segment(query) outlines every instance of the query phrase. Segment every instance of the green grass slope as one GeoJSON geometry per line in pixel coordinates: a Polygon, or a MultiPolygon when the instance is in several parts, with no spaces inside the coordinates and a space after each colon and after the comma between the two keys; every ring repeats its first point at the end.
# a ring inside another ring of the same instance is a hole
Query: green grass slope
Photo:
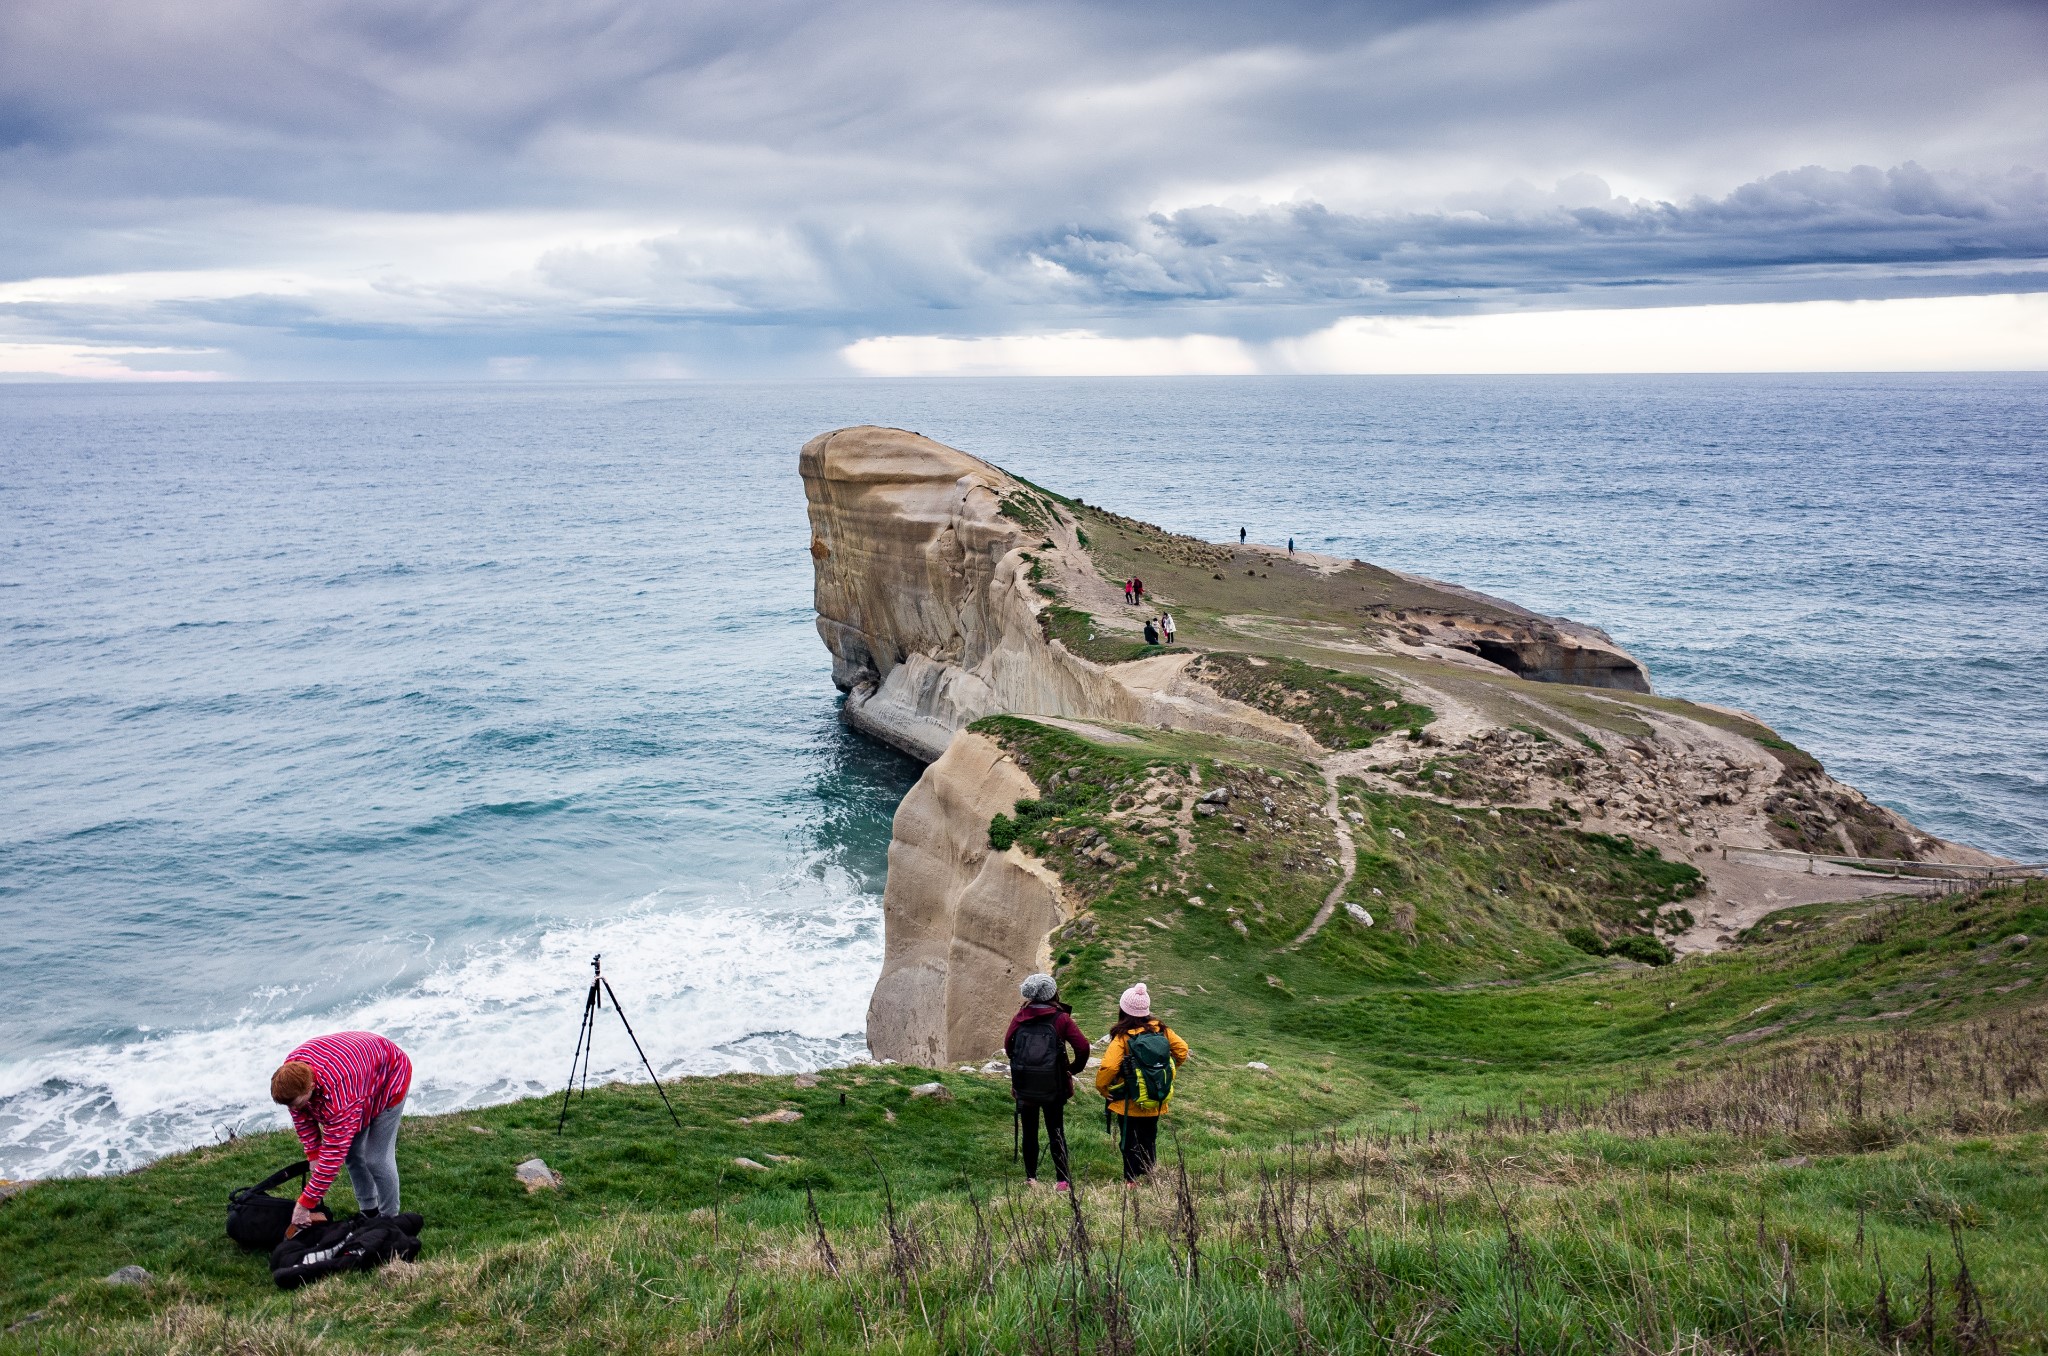
{"type": "Polygon", "coordinates": [[[978,727],[1009,746],[1046,794],[992,828],[1057,867],[1081,912],[1054,940],[1063,990],[1091,1034],[1106,1028],[1118,990],[1139,977],[1195,1051],[1168,1121],[1163,1169],[1138,1192],[1117,1186],[1114,1150],[1087,1094],[1069,1116],[1080,1189],[1072,1200],[1021,1188],[1003,1078],[875,1065],[792,1078],[730,1077],[672,1083],[681,1133],[646,1087],[594,1089],[558,1137],[550,1099],[408,1121],[399,1145],[408,1203],[430,1220],[422,1262],[283,1295],[220,1233],[225,1194],[297,1152],[283,1133],[199,1149],[123,1177],[43,1183],[0,1203],[0,1352],[1104,1351],[1109,1352],[2018,1352],[2048,1345],[2048,1050],[2039,995],[2048,885],[1789,911],[1723,954],[1656,968],[1589,954],[1564,939],[1571,927],[1621,932],[1691,887],[1690,868],[1536,810],[1491,815],[1339,785],[1357,868],[1334,917],[1295,945],[1341,874],[1321,777],[1283,750],[1139,728],[1092,739],[1015,718],[978,727]],[[526,1194],[510,1169],[537,1154],[565,1176],[560,1191],[526,1194]],[[153,1272],[151,1285],[117,1288],[98,1279],[129,1262],[153,1272]],[[936,1078],[948,1097],[912,1097],[912,1086],[936,1078]],[[748,1120],[779,1108],[802,1112],[788,1124],[748,1120]],[[1182,806],[1224,788],[1207,815],[1182,806]]]}

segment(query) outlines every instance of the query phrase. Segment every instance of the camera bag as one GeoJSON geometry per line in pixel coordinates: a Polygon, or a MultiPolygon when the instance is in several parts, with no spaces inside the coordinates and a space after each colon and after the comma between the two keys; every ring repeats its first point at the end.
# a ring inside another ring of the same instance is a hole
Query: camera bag
{"type": "Polygon", "coordinates": [[[295,1200],[270,1196],[269,1192],[292,1178],[305,1176],[311,1164],[302,1159],[274,1173],[252,1186],[240,1188],[229,1194],[226,1227],[227,1235],[244,1250],[267,1252],[283,1242],[291,1220],[295,1200]]]}
{"type": "Polygon", "coordinates": [[[352,1271],[369,1271],[394,1260],[412,1261],[422,1248],[418,1234],[424,1223],[420,1214],[408,1212],[390,1216],[350,1216],[310,1226],[273,1248],[270,1259],[273,1279],[280,1289],[291,1290],[328,1275],[352,1271]]]}

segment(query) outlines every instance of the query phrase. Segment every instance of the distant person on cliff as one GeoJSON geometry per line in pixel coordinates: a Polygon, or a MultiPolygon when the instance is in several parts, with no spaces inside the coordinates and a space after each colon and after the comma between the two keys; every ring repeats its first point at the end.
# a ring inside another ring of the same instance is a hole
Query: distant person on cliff
{"type": "Polygon", "coordinates": [[[1163,612],[1160,618],[1160,628],[1165,644],[1171,645],[1175,642],[1176,628],[1174,620],[1169,612],[1163,612]]]}
{"type": "Polygon", "coordinates": [[[1144,624],[1144,641],[1149,646],[1157,646],[1160,642],[1160,633],[1153,619],[1148,617],[1144,624]]]}
{"type": "Polygon", "coordinates": [[[1135,579],[1127,578],[1123,585],[1125,601],[1127,605],[1131,605],[1134,600],[1134,589],[1135,579]]]}
{"type": "Polygon", "coordinates": [[[1142,605],[1145,597],[1145,586],[1142,578],[1133,578],[1133,586],[1136,604],[1142,605]]]}
{"type": "Polygon", "coordinates": [[[1287,543],[1287,551],[1290,556],[1294,554],[1295,546],[1294,539],[1290,536],[1287,543]]]}
{"type": "Polygon", "coordinates": [[[1069,1155],[1064,1130],[1064,1107],[1074,1094],[1073,1075],[1086,1068],[1091,1046],[1071,1015],[1071,1008],[1058,1001],[1056,983],[1049,975],[1034,972],[1019,986],[1024,1004],[1011,1020],[1003,1047],[1010,1067],[1016,1121],[1020,1124],[1027,1185],[1036,1186],[1039,1161],[1039,1122],[1042,1117],[1056,1175],[1056,1191],[1070,1191],[1069,1155]]]}
{"type": "Polygon", "coordinates": [[[1240,529],[1240,544],[1243,545],[1246,539],[1246,529],[1242,526],[1240,529]]]}
{"type": "Polygon", "coordinates": [[[310,1223],[341,1168],[346,1165],[359,1209],[371,1216],[398,1214],[400,1205],[400,1185],[394,1148],[413,1070],[408,1056],[390,1040],[370,1032],[345,1032],[313,1038],[293,1050],[271,1077],[272,1101],[287,1107],[311,1166],[305,1188],[295,1204],[290,1228],[293,1233],[310,1223]]]}
{"type": "Polygon", "coordinates": [[[1095,1078],[1096,1089],[1108,1100],[1105,1113],[1113,1126],[1120,1126],[1124,1180],[1128,1186],[1149,1172],[1156,1160],[1158,1120],[1167,1111],[1176,1071],[1190,1056],[1190,1049],[1179,1036],[1152,1015],[1148,987],[1141,981],[1125,991],[1119,1000],[1119,1016],[1108,1037],[1095,1078]]]}

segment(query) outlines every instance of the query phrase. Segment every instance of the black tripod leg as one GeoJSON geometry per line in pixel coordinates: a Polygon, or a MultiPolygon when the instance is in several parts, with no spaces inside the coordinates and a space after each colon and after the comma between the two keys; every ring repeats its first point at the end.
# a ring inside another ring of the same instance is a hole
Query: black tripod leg
{"type": "Polygon", "coordinates": [[[579,1026],[579,1033],[571,1069],[565,1089],[563,1102],[558,1120],[558,1135],[563,1133],[570,1097],[575,1087],[578,1065],[583,1064],[587,1071],[586,1050],[593,1033],[594,1006],[598,995],[598,982],[593,979],[579,1026]]]}
{"type": "Polygon", "coordinates": [[[610,996],[615,1011],[621,1020],[655,1087],[677,1128],[682,1129],[679,1119],[667,1097],[658,1077],[644,1053],[607,979],[604,983],[605,992],[610,996]]]}

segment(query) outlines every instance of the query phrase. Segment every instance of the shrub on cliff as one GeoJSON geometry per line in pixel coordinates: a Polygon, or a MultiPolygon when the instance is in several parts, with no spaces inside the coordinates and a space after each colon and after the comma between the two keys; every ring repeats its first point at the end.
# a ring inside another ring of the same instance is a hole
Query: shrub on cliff
{"type": "Polygon", "coordinates": [[[1033,817],[1032,812],[1041,803],[1037,801],[1024,801],[1016,805],[1016,815],[998,813],[993,816],[989,828],[989,843],[995,851],[1005,851],[1016,841],[1019,836],[1029,830],[1028,820],[1033,817]]]}
{"type": "Polygon", "coordinates": [[[1600,956],[1608,952],[1603,940],[1593,928],[1583,925],[1575,925],[1565,929],[1562,934],[1565,940],[1574,947],[1591,955],[1600,956]]]}
{"type": "Polygon", "coordinates": [[[1670,963],[1674,958],[1673,952],[1663,944],[1651,937],[1639,934],[1632,934],[1620,938],[1608,948],[1608,954],[1654,966],[1660,966],[1670,963]]]}

